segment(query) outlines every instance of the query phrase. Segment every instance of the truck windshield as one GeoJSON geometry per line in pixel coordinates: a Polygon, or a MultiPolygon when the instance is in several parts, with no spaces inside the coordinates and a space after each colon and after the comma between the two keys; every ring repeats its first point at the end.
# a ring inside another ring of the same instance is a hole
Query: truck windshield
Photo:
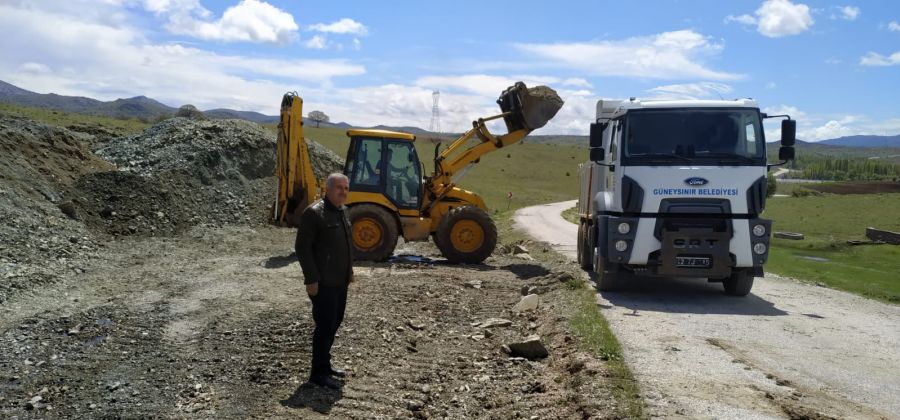
{"type": "Polygon", "coordinates": [[[682,108],[678,109],[647,109],[631,111],[626,115],[624,135],[621,140],[622,165],[683,165],[687,163],[702,165],[757,166],[766,164],[765,143],[758,110],[746,108],[682,108]]]}

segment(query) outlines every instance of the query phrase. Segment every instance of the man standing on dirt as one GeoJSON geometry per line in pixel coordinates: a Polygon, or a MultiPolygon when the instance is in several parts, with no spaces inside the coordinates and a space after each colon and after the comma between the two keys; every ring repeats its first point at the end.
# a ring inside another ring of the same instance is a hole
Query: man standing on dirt
{"type": "Polygon", "coordinates": [[[313,350],[309,382],[328,388],[339,389],[342,385],[333,377],[343,377],[347,374],[331,365],[331,350],[336,333],[344,317],[348,286],[353,279],[349,221],[344,204],[349,191],[349,179],[341,173],[333,173],[327,177],[325,197],[306,208],[302,213],[295,244],[296,252],[303,272],[306,289],[311,301],[315,328],[313,334],[313,350]]]}

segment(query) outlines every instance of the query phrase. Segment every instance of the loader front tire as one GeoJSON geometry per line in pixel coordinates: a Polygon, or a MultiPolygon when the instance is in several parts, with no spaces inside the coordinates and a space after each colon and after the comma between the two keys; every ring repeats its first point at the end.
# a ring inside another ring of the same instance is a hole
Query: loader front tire
{"type": "Polygon", "coordinates": [[[384,261],[392,255],[398,240],[398,228],[394,217],[386,210],[378,205],[368,204],[360,204],[349,208],[349,217],[351,225],[351,239],[355,260],[384,261]]]}
{"type": "Polygon", "coordinates": [[[492,219],[482,209],[472,206],[463,206],[452,209],[440,222],[435,238],[435,242],[444,257],[453,263],[477,264],[482,262],[490,256],[496,247],[497,239],[497,231],[492,219]]]}

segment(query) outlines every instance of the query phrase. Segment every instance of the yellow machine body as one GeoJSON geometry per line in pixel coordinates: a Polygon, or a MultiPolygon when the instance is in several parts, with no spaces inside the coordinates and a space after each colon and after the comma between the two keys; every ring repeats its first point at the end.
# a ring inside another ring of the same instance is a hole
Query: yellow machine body
{"type": "MultiPolygon", "coordinates": [[[[350,139],[344,171],[350,181],[350,192],[346,204],[349,208],[355,254],[358,259],[383,260],[391,255],[400,235],[407,241],[422,241],[432,237],[444,256],[454,262],[479,263],[489,256],[496,244],[496,228],[487,213],[487,207],[482,198],[475,193],[456,187],[457,180],[485,154],[519,142],[533,130],[545,124],[562,107],[562,102],[550,88],[542,88],[553,93],[549,100],[531,95],[525,85],[520,82],[503,92],[498,102],[503,113],[474,121],[472,128],[455,140],[435,157],[434,172],[429,176],[425,175],[414,145],[416,138],[413,134],[395,131],[368,129],[351,129],[346,132],[350,139]],[[509,133],[495,136],[488,130],[486,122],[503,118],[509,133]],[[468,144],[477,138],[477,145],[468,144]]],[[[275,204],[274,221],[295,226],[297,216],[307,206],[323,195],[324,182],[314,177],[302,126],[302,100],[295,94],[287,94],[283,99],[278,141],[278,162],[276,172],[279,182],[278,196],[275,204]]]]}

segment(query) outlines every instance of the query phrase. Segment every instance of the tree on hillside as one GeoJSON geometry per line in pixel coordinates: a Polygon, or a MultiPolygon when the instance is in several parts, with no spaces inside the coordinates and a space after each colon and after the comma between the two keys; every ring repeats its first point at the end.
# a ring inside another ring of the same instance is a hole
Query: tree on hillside
{"type": "Polygon", "coordinates": [[[329,122],[329,118],[324,112],[316,110],[317,111],[311,111],[308,115],[309,119],[316,122],[316,126],[318,129],[320,122],[329,122]]]}

